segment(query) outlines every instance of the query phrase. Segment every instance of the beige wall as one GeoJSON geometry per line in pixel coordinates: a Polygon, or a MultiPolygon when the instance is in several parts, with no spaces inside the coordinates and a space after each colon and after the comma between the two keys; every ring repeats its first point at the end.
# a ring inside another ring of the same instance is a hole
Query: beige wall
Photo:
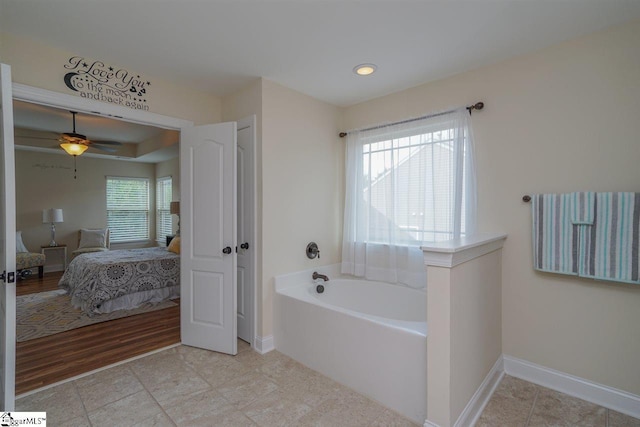
{"type": "Polygon", "coordinates": [[[259,265],[256,272],[258,280],[258,337],[269,337],[272,333],[273,280],[274,276],[338,262],[340,258],[340,239],[342,226],[343,146],[337,135],[340,124],[340,109],[265,79],[260,79],[245,89],[223,99],[223,121],[236,120],[253,114],[257,114],[258,198],[258,236],[259,265]],[[304,253],[309,241],[317,241],[321,251],[321,259],[309,260],[304,253]]]}
{"type": "Polygon", "coordinates": [[[256,114],[257,116],[257,134],[261,135],[262,107],[262,95],[263,79],[257,79],[246,87],[232,94],[227,96],[222,99],[222,122],[235,121],[256,114]]]}
{"type": "MultiPolygon", "coordinates": [[[[56,225],[56,243],[68,245],[68,259],[77,247],[77,233],[80,228],[102,228],[107,226],[106,209],[106,176],[120,176],[149,178],[151,186],[150,196],[151,206],[154,206],[155,194],[155,166],[151,164],[93,158],[84,156],[77,158],[77,179],[74,179],[73,158],[65,154],[54,154],[16,150],[16,214],[17,230],[22,230],[24,243],[30,251],[40,252],[40,246],[50,243],[50,226],[42,223],[42,210],[46,208],[63,208],[64,222],[56,225]]],[[[152,211],[150,215],[150,241],[147,245],[155,245],[155,216],[152,211]]]]}
{"type": "MultiPolygon", "coordinates": [[[[427,358],[427,409],[429,421],[443,427],[455,424],[470,400],[502,354],[501,331],[501,249],[497,249],[452,267],[435,266],[426,260],[428,281],[427,294],[428,339],[427,358]]],[[[425,260],[431,259],[432,254],[426,249],[425,260]]]]}
{"type": "Polygon", "coordinates": [[[452,422],[458,418],[502,353],[501,282],[501,274],[502,250],[497,250],[452,268],[450,288],[451,316],[451,335],[450,339],[451,349],[451,408],[452,422]]]}
{"type": "Polygon", "coordinates": [[[640,21],[568,42],[528,55],[347,108],[344,116],[346,129],[360,128],[370,124],[392,121],[480,101],[486,102],[485,110],[473,114],[478,174],[479,225],[480,231],[497,231],[509,233],[503,252],[503,350],[505,354],[640,395],[640,309],[640,287],[632,285],[584,280],[534,272],[532,265],[529,206],[520,200],[524,194],[586,190],[601,191],[640,191],[640,145],[638,141],[638,112],[640,105],[640,21]]]}
{"type": "Polygon", "coordinates": [[[344,147],[337,135],[340,128],[340,109],[267,80],[263,80],[262,139],[262,257],[263,319],[262,336],[272,335],[272,315],[273,281],[276,275],[308,269],[317,266],[332,264],[340,260],[342,225],[344,147]],[[314,240],[319,246],[321,259],[308,260],[305,251],[307,244],[314,240]]]}
{"type": "Polygon", "coordinates": [[[427,289],[427,326],[428,330],[427,345],[427,419],[439,426],[450,426],[456,419],[452,419],[451,408],[451,375],[452,363],[451,332],[451,269],[446,267],[428,266],[427,271],[429,282],[427,289]]]}
{"type": "MultiPolygon", "coordinates": [[[[71,56],[85,56],[94,60],[108,60],[104,58],[91,58],[91,52],[70,52],[59,49],[22,37],[0,32],[0,61],[12,66],[12,81],[19,83],[67,94],[76,95],[76,93],[68,89],[63,81],[65,71],[63,67],[71,56]]],[[[147,93],[148,104],[151,112],[192,121],[198,124],[206,124],[219,122],[221,118],[221,99],[205,92],[182,86],[157,78],[152,75],[146,74],[145,70],[129,70],[141,73],[152,83],[147,93]]],[[[127,67],[127,64],[113,64],[114,66],[127,67]]]]}

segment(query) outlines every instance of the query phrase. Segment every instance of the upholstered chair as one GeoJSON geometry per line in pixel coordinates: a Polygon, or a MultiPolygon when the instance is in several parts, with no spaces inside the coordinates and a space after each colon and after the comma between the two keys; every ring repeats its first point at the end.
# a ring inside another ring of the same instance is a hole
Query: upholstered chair
{"type": "Polygon", "coordinates": [[[28,270],[38,267],[38,277],[42,279],[44,266],[46,259],[45,255],[41,253],[34,253],[29,251],[24,244],[22,238],[21,231],[16,231],[16,269],[18,277],[26,277],[26,274],[30,274],[28,270]]]}
{"type": "Polygon", "coordinates": [[[72,252],[72,258],[85,253],[100,252],[108,251],[110,247],[109,232],[109,228],[104,229],[80,229],[78,232],[78,248],[72,252]]]}

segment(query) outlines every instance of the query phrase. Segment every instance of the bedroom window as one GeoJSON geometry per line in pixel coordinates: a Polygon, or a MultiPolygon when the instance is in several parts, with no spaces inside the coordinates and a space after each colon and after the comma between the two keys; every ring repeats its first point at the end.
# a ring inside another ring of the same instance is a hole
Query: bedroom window
{"type": "Polygon", "coordinates": [[[166,243],[166,236],[172,234],[172,218],[170,212],[170,203],[172,200],[172,177],[164,177],[156,180],[156,239],[159,245],[164,246],[166,243]]]}
{"type": "Polygon", "coordinates": [[[110,239],[112,243],[132,242],[145,240],[149,240],[149,180],[145,178],[111,177],[107,177],[106,187],[107,207],[107,219],[110,232],[110,239]]]}

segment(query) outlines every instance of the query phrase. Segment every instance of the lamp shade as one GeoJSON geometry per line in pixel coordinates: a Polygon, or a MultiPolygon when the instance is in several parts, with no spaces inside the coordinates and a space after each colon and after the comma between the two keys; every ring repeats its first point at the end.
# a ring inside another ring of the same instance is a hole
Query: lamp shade
{"type": "Polygon", "coordinates": [[[180,202],[178,201],[174,201],[170,202],[170,214],[175,214],[179,215],[180,213],[180,202]]]}
{"type": "Polygon", "coordinates": [[[61,144],[60,143],[60,147],[64,149],[68,154],[75,156],[83,154],[88,148],[88,146],[83,144],[66,142],[61,144]]]}
{"type": "Polygon", "coordinates": [[[43,209],[42,218],[43,223],[63,223],[63,210],[58,208],[51,208],[49,209],[43,209]]]}

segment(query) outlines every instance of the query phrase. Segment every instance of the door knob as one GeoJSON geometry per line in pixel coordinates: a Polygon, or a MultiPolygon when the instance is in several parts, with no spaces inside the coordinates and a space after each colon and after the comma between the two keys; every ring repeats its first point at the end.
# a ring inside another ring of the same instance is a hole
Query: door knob
{"type": "Polygon", "coordinates": [[[231,247],[228,246],[226,247],[221,251],[225,254],[231,254],[232,250],[231,247]]]}
{"type": "Polygon", "coordinates": [[[250,243],[246,242],[244,243],[243,243],[240,245],[241,249],[245,249],[245,250],[249,248],[249,244],[250,243]]]}

